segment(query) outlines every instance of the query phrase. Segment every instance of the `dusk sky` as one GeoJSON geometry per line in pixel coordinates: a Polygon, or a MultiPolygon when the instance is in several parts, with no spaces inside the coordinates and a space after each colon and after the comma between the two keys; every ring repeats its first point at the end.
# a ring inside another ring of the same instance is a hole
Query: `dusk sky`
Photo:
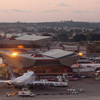
{"type": "Polygon", "coordinates": [[[18,22],[16,21],[25,22],[46,22],[59,21],[64,20],[69,21],[67,20],[81,21],[96,22],[100,22],[100,0],[0,0],[0,22],[18,22]]]}

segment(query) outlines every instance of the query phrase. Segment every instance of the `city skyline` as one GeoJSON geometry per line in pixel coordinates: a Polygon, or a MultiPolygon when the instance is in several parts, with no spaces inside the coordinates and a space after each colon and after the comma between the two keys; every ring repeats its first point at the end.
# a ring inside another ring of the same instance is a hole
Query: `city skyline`
{"type": "Polygon", "coordinates": [[[0,6],[0,22],[16,22],[18,21],[23,22],[50,22],[54,21],[69,20],[79,21],[96,22],[100,22],[100,1],[98,0],[50,0],[52,1],[46,0],[22,0],[20,1],[16,0],[0,0],[1,1],[0,6]]]}

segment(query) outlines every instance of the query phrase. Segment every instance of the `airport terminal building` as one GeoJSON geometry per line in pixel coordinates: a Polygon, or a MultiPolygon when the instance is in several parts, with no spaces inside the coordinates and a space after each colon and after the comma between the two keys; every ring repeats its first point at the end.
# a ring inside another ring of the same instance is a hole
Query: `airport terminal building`
{"type": "Polygon", "coordinates": [[[38,75],[60,75],[66,73],[71,73],[72,71],[71,67],[70,66],[75,63],[76,63],[79,58],[79,55],[73,52],[63,50],[59,49],[53,49],[46,51],[38,51],[40,48],[47,45],[48,42],[49,44],[50,38],[50,37],[34,36],[25,36],[23,37],[18,38],[15,40],[0,40],[0,55],[5,59],[6,59],[4,63],[9,64],[7,65],[11,65],[20,73],[22,73],[28,70],[32,70],[38,75]],[[15,57],[9,56],[11,55],[11,51],[8,50],[17,51],[20,53],[15,57]]]}

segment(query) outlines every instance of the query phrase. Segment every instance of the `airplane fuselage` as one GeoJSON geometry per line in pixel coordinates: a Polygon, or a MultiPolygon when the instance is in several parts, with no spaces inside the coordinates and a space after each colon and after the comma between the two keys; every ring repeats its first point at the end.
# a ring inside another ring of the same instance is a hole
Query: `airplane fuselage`
{"type": "Polygon", "coordinates": [[[33,71],[29,71],[31,72],[28,72],[24,74],[23,75],[23,76],[18,77],[10,81],[10,84],[13,84],[15,86],[19,86],[28,85],[28,83],[34,80],[35,80],[35,75],[33,71]]]}

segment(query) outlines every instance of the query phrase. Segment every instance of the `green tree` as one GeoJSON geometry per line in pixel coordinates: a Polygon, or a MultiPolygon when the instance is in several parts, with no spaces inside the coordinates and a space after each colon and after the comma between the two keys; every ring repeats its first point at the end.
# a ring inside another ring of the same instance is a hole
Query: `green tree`
{"type": "Polygon", "coordinates": [[[45,33],[41,36],[53,36],[47,33],[45,33]]]}
{"type": "Polygon", "coordinates": [[[73,37],[75,38],[73,39],[75,42],[86,41],[87,39],[86,35],[82,34],[77,34],[73,37]]]}
{"type": "Polygon", "coordinates": [[[91,34],[89,40],[92,41],[100,41],[100,34],[91,34]]]}
{"type": "Polygon", "coordinates": [[[58,39],[59,41],[63,41],[63,42],[68,40],[68,35],[65,33],[60,34],[58,35],[58,39]]]}

